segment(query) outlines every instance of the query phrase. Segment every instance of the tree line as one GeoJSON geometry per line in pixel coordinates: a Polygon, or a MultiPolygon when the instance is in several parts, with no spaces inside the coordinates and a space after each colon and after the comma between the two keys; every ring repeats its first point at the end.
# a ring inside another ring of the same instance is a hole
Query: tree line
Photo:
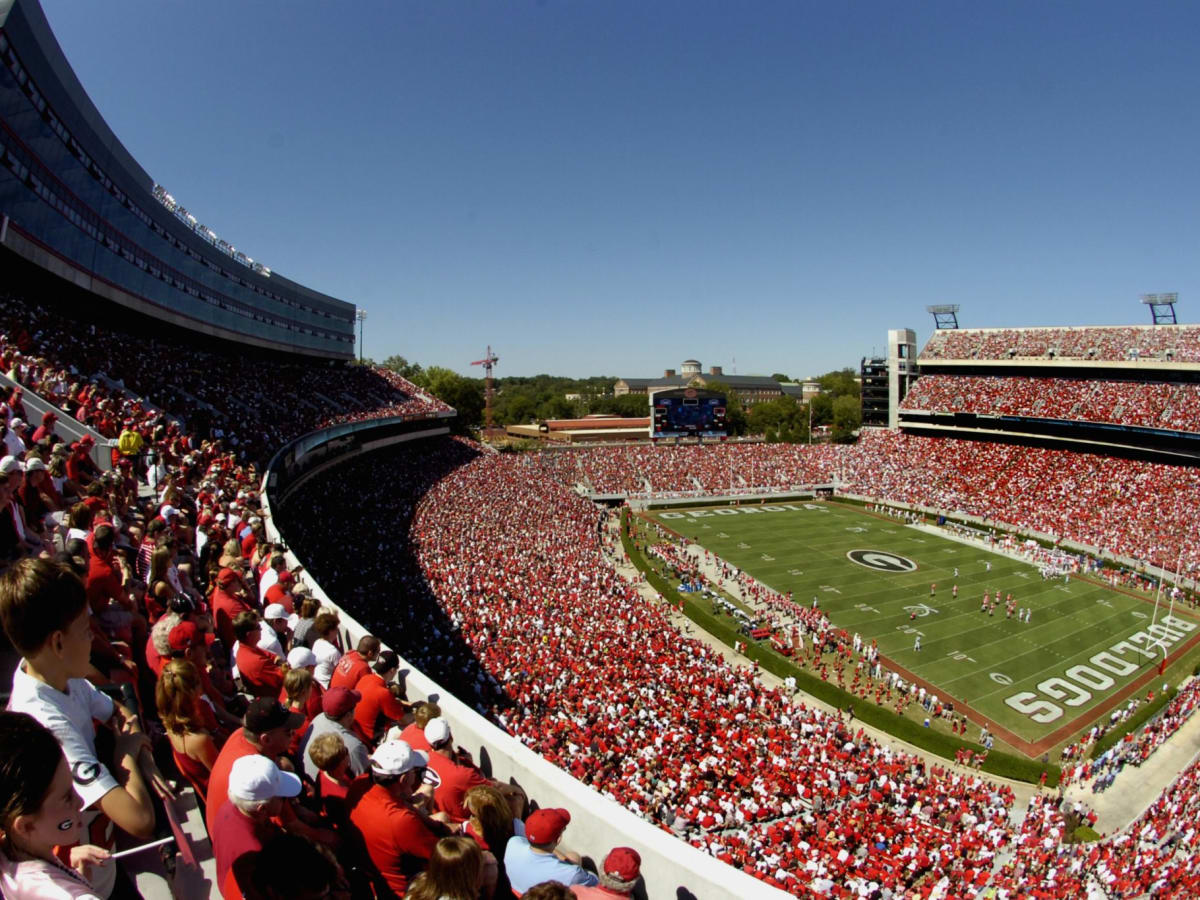
{"type": "MultiPolygon", "coordinates": [[[[787,395],[746,408],[737,393],[718,381],[709,380],[709,388],[727,394],[727,421],[733,435],[763,434],[768,441],[801,443],[810,441],[810,421],[814,432],[827,427],[831,441],[850,442],[861,423],[860,392],[854,371],[846,367],[815,378],[822,390],[807,403],[787,395]]],[[[544,374],[529,376],[494,377],[493,420],[496,425],[527,424],[548,419],[568,419],[603,413],[626,417],[644,417],[650,414],[646,395],[612,395],[615,376],[594,376],[580,379],[544,374]]],[[[393,371],[455,408],[459,414],[457,426],[464,434],[479,429],[484,421],[485,379],[464,376],[450,369],[438,366],[424,367],[397,354],[378,363],[368,359],[363,362],[393,371]]],[[[791,381],[783,372],[772,375],[779,382],[791,381]]]]}

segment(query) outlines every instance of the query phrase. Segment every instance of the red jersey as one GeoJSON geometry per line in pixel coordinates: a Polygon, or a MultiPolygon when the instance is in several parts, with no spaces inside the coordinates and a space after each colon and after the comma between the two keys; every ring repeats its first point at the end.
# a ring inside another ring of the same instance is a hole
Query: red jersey
{"type": "Polygon", "coordinates": [[[210,835],[215,834],[216,815],[228,800],[229,777],[233,763],[240,758],[258,753],[257,748],[246,739],[244,729],[238,729],[226,741],[213,765],[209,777],[209,784],[207,796],[206,826],[210,835]]]}
{"type": "Polygon", "coordinates": [[[260,697],[276,697],[283,688],[284,674],[273,654],[258,647],[239,643],[236,655],[236,663],[241,679],[250,692],[260,697]]]}
{"type": "Polygon", "coordinates": [[[438,838],[419,815],[407,805],[395,800],[385,788],[371,784],[369,774],[357,779],[350,789],[347,800],[351,806],[350,819],[361,835],[373,863],[396,895],[403,897],[412,877],[424,870],[438,838]]]}
{"type": "MultiPolygon", "coordinates": [[[[355,729],[367,743],[374,745],[374,735],[380,715],[397,722],[405,716],[407,709],[393,694],[381,676],[374,672],[368,672],[357,683],[354,689],[361,694],[361,699],[355,709],[355,729]]],[[[338,677],[335,669],[334,680],[338,677]]]]}
{"type": "Polygon", "coordinates": [[[352,650],[341,657],[335,667],[331,677],[330,688],[343,687],[354,691],[360,679],[370,671],[370,665],[356,650],[352,650]]]}

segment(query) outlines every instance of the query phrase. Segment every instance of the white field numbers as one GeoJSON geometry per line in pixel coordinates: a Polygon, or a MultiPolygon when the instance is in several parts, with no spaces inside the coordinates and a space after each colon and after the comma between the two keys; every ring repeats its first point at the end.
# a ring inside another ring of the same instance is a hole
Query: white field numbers
{"type": "MultiPolygon", "coordinates": [[[[1045,679],[1038,683],[1035,690],[1022,691],[1005,698],[1005,704],[1040,724],[1051,723],[1064,715],[1064,707],[1079,707],[1088,704],[1096,693],[1106,692],[1117,684],[1118,679],[1125,680],[1148,662],[1158,658],[1168,648],[1196,629],[1197,624],[1168,615],[1109,648],[1091,656],[1087,663],[1071,666],[1062,673],[1045,679]]],[[[999,683],[1011,683],[1011,679],[1001,673],[992,673],[991,678],[999,683]]]]}
{"type": "Polygon", "coordinates": [[[657,514],[660,519],[667,519],[706,518],[716,516],[754,515],[764,513],[807,510],[825,513],[829,511],[819,504],[804,503],[800,505],[777,505],[734,507],[706,510],[700,509],[681,512],[665,512],[657,514]]]}

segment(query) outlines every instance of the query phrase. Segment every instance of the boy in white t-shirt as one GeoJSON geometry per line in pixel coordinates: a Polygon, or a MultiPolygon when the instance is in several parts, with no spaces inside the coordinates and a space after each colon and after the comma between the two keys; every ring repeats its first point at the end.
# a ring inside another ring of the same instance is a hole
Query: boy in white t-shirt
{"type": "MultiPolygon", "coordinates": [[[[101,813],[119,828],[140,839],[150,838],[156,824],[150,786],[170,797],[169,787],[155,766],[149,744],[132,711],[114,701],[87,681],[92,637],[91,618],[83,584],[67,566],[41,559],[23,558],[0,577],[0,619],[11,642],[23,657],[14,674],[9,709],[29,714],[53,732],[62,747],[89,824],[89,842],[108,848],[113,845],[101,813]],[[117,732],[112,762],[97,758],[93,719],[105,723],[117,732]]],[[[115,867],[105,865],[92,880],[99,894],[106,897],[115,879],[115,867]]]]}

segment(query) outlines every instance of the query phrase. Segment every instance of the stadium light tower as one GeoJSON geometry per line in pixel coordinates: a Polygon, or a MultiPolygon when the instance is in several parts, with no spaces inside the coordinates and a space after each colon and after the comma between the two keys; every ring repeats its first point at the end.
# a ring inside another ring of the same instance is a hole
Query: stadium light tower
{"type": "Polygon", "coordinates": [[[1179,297],[1176,291],[1171,293],[1145,294],[1141,295],[1141,302],[1150,307],[1153,324],[1157,325],[1164,324],[1178,324],[1174,309],[1174,305],[1179,297]]]}
{"type": "Polygon", "coordinates": [[[958,329],[959,325],[957,319],[957,314],[960,308],[958,304],[927,305],[927,312],[933,315],[935,322],[935,329],[958,329]]]}
{"type": "Polygon", "coordinates": [[[356,308],[355,317],[359,324],[359,363],[362,364],[363,360],[363,324],[367,317],[367,312],[361,308],[356,308]]]}

